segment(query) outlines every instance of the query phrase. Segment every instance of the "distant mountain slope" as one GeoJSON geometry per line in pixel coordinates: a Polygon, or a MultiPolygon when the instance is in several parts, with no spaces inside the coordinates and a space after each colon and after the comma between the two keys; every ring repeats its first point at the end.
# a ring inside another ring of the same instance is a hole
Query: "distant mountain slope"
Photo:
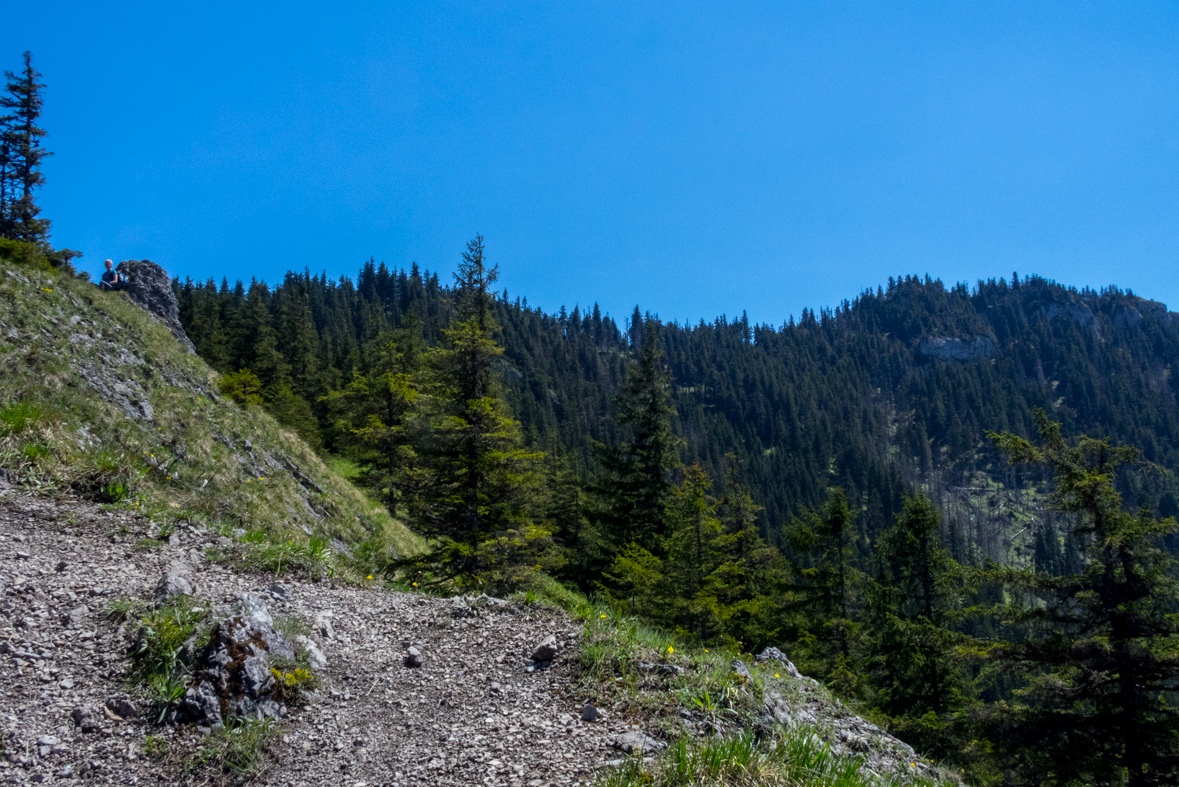
{"type": "Polygon", "coordinates": [[[188,353],[167,328],[120,293],[107,293],[63,273],[0,259],[0,472],[37,489],[70,489],[99,502],[123,502],[146,512],[158,523],[163,537],[177,518],[204,523],[225,530],[239,529],[257,544],[270,544],[273,559],[330,561],[331,551],[348,552],[363,542],[372,550],[412,551],[418,539],[323,463],[297,436],[280,428],[260,407],[242,408],[218,394],[214,372],[199,358],[188,353]]]}
{"type": "MultiPolygon", "coordinates": [[[[1160,304],[1117,289],[1077,291],[1036,277],[946,287],[939,281],[908,276],[829,311],[811,312],[779,328],[722,319],[693,326],[662,324],[660,331],[676,390],[676,428],[685,440],[684,458],[702,463],[716,479],[728,451],[738,455],[763,511],[763,528],[775,541],[800,507],[819,505],[828,486],[840,484],[861,504],[861,554],[898,511],[902,495],[921,483],[951,513],[951,544],[958,556],[1009,557],[1011,535],[1021,531],[1020,511],[1035,503],[1010,487],[1040,480],[1009,474],[984,440],[988,429],[1030,434],[1033,408],[1044,407],[1071,433],[1104,435],[1135,444],[1168,473],[1129,477],[1127,499],[1169,513],[1178,511],[1174,471],[1179,464],[1179,405],[1171,374],[1179,358],[1179,317],[1160,304]]],[[[182,320],[200,353],[223,371],[258,363],[252,338],[262,328],[286,337],[284,377],[315,410],[319,396],[345,381],[366,362],[370,340],[384,330],[405,326],[411,313],[428,343],[437,340],[451,313],[451,291],[430,273],[394,271],[369,263],[355,282],[291,273],[279,287],[178,284],[182,320]]],[[[546,314],[504,293],[496,302],[505,353],[502,376],[526,433],[542,447],[578,458],[584,473],[594,465],[592,442],[614,440],[612,397],[645,327],[637,307],[624,332],[597,309],[546,314]]]]}

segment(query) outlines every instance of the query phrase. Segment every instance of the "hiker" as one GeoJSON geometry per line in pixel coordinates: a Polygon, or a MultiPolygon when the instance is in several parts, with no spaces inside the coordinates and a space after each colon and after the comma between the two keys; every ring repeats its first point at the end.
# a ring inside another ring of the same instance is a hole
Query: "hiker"
{"type": "Polygon", "coordinates": [[[126,286],[126,277],[118,272],[114,267],[111,259],[106,259],[104,264],[106,270],[102,275],[98,286],[104,290],[123,290],[126,286]]]}

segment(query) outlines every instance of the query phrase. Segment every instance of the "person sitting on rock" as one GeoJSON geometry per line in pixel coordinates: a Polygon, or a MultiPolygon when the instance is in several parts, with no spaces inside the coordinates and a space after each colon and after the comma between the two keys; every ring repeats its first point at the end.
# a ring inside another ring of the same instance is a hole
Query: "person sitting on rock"
{"type": "Polygon", "coordinates": [[[107,290],[123,290],[126,286],[126,277],[113,267],[113,263],[111,259],[107,259],[104,264],[105,270],[101,277],[99,284],[100,289],[107,290]]]}

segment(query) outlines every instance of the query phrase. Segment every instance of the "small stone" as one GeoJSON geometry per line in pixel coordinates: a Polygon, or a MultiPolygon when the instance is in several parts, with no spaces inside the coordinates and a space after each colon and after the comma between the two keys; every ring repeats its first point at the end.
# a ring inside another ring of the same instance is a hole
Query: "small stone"
{"type": "Polygon", "coordinates": [[[21,551],[17,551],[15,555],[17,560],[27,560],[31,559],[31,555],[27,552],[21,551]]]}
{"type": "Polygon", "coordinates": [[[92,708],[79,707],[74,709],[71,715],[76,726],[81,729],[83,733],[95,732],[100,729],[100,714],[92,708]]]}
{"type": "Polygon", "coordinates": [[[595,722],[598,717],[598,709],[591,703],[587,703],[584,708],[580,719],[585,722],[595,722]]]}
{"type": "Polygon", "coordinates": [[[422,667],[423,658],[421,653],[416,647],[410,646],[407,650],[407,654],[404,661],[405,666],[413,668],[422,667]]]}
{"type": "Polygon", "coordinates": [[[330,615],[322,614],[316,617],[315,628],[323,639],[335,639],[335,634],[330,615]]]}
{"type": "Polygon", "coordinates": [[[66,571],[67,567],[67,563],[63,560],[59,561],[55,567],[55,572],[60,573],[66,571]]]}
{"type": "Polygon", "coordinates": [[[290,589],[284,585],[280,584],[273,584],[268,589],[269,594],[275,599],[282,601],[289,599],[290,589]]]}
{"type": "Polygon", "coordinates": [[[106,701],[105,707],[123,719],[132,718],[139,715],[139,711],[135,704],[126,698],[118,697],[113,697],[106,701]]]}
{"type": "Polygon", "coordinates": [[[550,635],[536,647],[531,657],[532,661],[538,664],[550,662],[556,658],[558,652],[555,636],[550,635]]]}
{"type": "Polygon", "coordinates": [[[51,735],[42,735],[36,741],[39,746],[45,746],[52,747],[60,744],[61,740],[51,735]]]}
{"type": "Polygon", "coordinates": [[[193,594],[193,586],[189,579],[179,572],[171,571],[162,576],[156,587],[153,600],[157,608],[162,606],[174,597],[193,594]]]}
{"type": "Polygon", "coordinates": [[[639,731],[632,731],[616,738],[612,747],[627,754],[653,754],[664,748],[665,744],[650,737],[639,731]]]}
{"type": "Polygon", "coordinates": [[[89,609],[85,606],[80,606],[72,610],[62,616],[62,625],[71,628],[76,628],[83,622],[89,613],[89,609]]]}

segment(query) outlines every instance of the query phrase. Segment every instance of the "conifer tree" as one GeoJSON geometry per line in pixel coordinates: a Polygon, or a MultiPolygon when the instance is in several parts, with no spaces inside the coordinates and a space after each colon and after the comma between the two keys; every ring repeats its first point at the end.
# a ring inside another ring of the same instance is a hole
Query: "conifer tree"
{"type": "Polygon", "coordinates": [[[1173,616],[1179,597],[1173,558],[1160,548],[1160,539],[1176,531],[1175,519],[1156,519],[1149,510],[1126,511],[1115,485],[1119,467],[1141,463],[1141,453],[1133,447],[1112,445],[1108,440],[1082,437],[1072,444],[1064,439],[1060,424],[1051,422],[1043,409],[1035,412],[1039,443],[1008,433],[989,433],[1013,465],[1046,465],[1056,474],[1051,499],[1055,508],[1078,519],[1071,535],[1085,551],[1082,570],[1061,576],[1009,568],[995,574],[1020,599],[999,608],[996,613],[1023,626],[1027,634],[1022,640],[997,644],[989,655],[995,669],[1024,675],[1027,685],[1013,705],[991,712],[993,738],[1007,753],[1012,783],[1171,785],[1179,781],[1179,721],[1171,695],[1179,684],[1179,621],[1173,616]]]}
{"type": "Polygon", "coordinates": [[[31,52],[24,52],[24,67],[18,75],[6,70],[5,95],[0,96],[0,109],[9,111],[0,120],[0,233],[0,237],[42,245],[47,244],[49,223],[38,217],[40,210],[34,199],[34,191],[44,183],[44,177],[40,170],[41,161],[52,153],[42,148],[41,140],[47,133],[37,125],[42,112],[43,100],[40,94],[45,85],[38,81],[42,75],[33,68],[31,52]]]}
{"type": "Polygon", "coordinates": [[[812,655],[814,668],[847,696],[858,694],[861,689],[861,678],[856,667],[861,624],[856,620],[860,589],[863,583],[863,575],[853,564],[855,529],[855,518],[843,489],[837,487],[829,490],[827,500],[820,512],[807,510],[793,520],[787,537],[795,552],[811,559],[812,564],[799,570],[800,582],[791,588],[797,600],[791,605],[805,616],[807,633],[804,638],[812,655]]]}
{"type": "Polygon", "coordinates": [[[876,550],[881,572],[867,591],[868,647],[869,674],[877,706],[892,716],[923,717],[926,713],[943,714],[961,707],[966,697],[966,681],[962,664],[954,657],[954,650],[964,639],[950,629],[963,597],[961,570],[941,545],[941,515],[925,495],[920,495],[905,500],[904,509],[893,528],[882,534],[876,550]]]}
{"type": "Polygon", "coordinates": [[[360,480],[363,485],[376,491],[385,501],[391,512],[398,513],[399,507],[409,504],[421,481],[415,463],[422,430],[426,428],[415,410],[422,386],[421,373],[420,323],[410,319],[405,327],[378,337],[369,353],[372,363],[366,374],[357,370],[349,385],[340,391],[330,390],[322,399],[334,424],[336,445],[361,467],[360,480]]]}
{"type": "Polygon", "coordinates": [[[776,548],[765,544],[755,524],[760,507],[753,503],[747,487],[739,481],[736,456],[729,454],[725,484],[725,494],[716,507],[720,534],[711,542],[713,568],[705,578],[697,597],[699,606],[709,614],[712,629],[718,631],[714,638],[738,644],[749,649],[769,643],[777,632],[776,598],[781,595],[785,578],[783,561],[776,548]]]}
{"type": "Polygon", "coordinates": [[[421,492],[410,502],[410,512],[420,532],[435,540],[433,553],[416,561],[420,567],[431,566],[445,577],[467,585],[492,583],[501,588],[517,582],[538,563],[538,555],[551,549],[551,534],[532,522],[536,481],[535,464],[544,455],[522,449],[518,422],[511,418],[500,395],[493,365],[504,350],[492,340],[491,287],[498,275],[498,267],[486,265],[481,235],[470,242],[455,275],[459,307],[456,323],[443,331],[443,346],[431,352],[431,376],[428,382],[432,423],[424,447],[427,470],[421,492]]]}
{"type": "Polygon", "coordinates": [[[684,479],[676,493],[672,520],[673,528],[668,545],[670,571],[675,587],[674,597],[677,609],[672,614],[683,621],[683,626],[707,642],[721,633],[721,620],[714,608],[715,600],[705,592],[705,583],[719,564],[715,543],[721,535],[721,524],[716,515],[716,504],[707,494],[712,483],[699,463],[685,468],[684,479]]]}
{"type": "Polygon", "coordinates": [[[674,413],[669,394],[670,377],[665,369],[657,325],[652,320],[642,331],[643,343],[637,360],[627,369],[626,378],[616,399],[618,410],[617,422],[626,432],[628,438],[615,445],[599,447],[600,471],[593,487],[600,503],[596,515],[606,545],[617,552],[632,541],[657,557],[665,552],[664,540],[674,488],[673,472],[680,466],[677,451],[679,443],[671,429],[670,420],[674,413]]]}

